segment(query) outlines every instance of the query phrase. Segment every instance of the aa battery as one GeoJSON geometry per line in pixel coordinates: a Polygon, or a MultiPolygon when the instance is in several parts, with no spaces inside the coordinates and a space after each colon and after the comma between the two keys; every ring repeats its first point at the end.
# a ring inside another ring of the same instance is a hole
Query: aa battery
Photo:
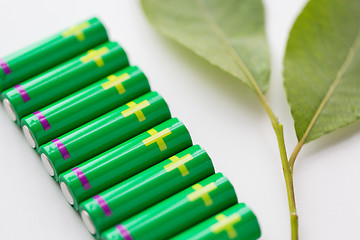
{"type": "Polygon", "coordinates": [[[19,125],[20,119],[33,112],[39,119],[43,118],[41,113],[35,112],[38,110],[90,84],[119,70],[128,65],[128,62],[126,54],[121,46],[114,42],[108,42],[93,49],[37,76],[19,84],[14,87],[9,89],[3,93],[4,103],[6,109],[11,119],[19,125]]]}
{"type": "Polygon", "coordinates": [[[51,176],[57,181],[59,174],[121,143],[141,133],[146,130],[159,124],[171,117],[169,109],[164,99],[157,92],[150,92],[80,127],[40,147],[40,152],[41,158],[45,167],[51,176]]]}
{"type": "Polygon", "coordinates": [[[159,203],[138,214],[107,230],[102,235],[103,239],[112,240],[126,240],[130,239],[143,240],[153,240],[168,239],[196,224],[220,212],[237,203],[237,198],[233,187],[227,178],[220,173],[217,173],[159,203]]]}
{"type": "Polygon", "coordinates": [[[150,91],[150,87],[147,79],[141,70],[137,67],[128,67],[70,95],[36,112],[36,114],[32,114],[22,119],[21,123],[23,130],[25,136],[31,146],[39,151],[40,145],[48,142],[105,113],[125,103],[150,91]]]}
{"type": "Polygon", "coordinates": [[[102,231],[130,217],[176,193],[214,174],[214,168],[211,160],[207,153],[197,144],[144,171],[95,196],[80,204],[79,209],[83,220],[89,231],[99,237],[102,231]]]}
{"type": "Polygon", "coordinates": [[[191,228],[171,239],[172,240],[226,240],[230,239],[243,240],[255,240],[261,237],[261,232],[259,224],[257,219],[255,215],[247,205],[243,203],[235,205],[220,213],[215,216],[210,218],[195,226],[191,228]]]}
{"type": "Polygon", "coordinates": [[[0,58],[0,93],[7,89],[40,73],[92,48],[108,41],[108,37],[105,29],[101,22],[96,18],[92,18],[55,35],[3,58],[0,58]]]}
{"type": "Polygon", "coordinates": [[[101,154],[60,175],[59,179],[61,188],[68,202],[77,210],[79,203],[93,196],[150,167],[175,154],[191,146],[192,143],[190,135],[184,124],[176,118],[173,118],[101,154]]]}

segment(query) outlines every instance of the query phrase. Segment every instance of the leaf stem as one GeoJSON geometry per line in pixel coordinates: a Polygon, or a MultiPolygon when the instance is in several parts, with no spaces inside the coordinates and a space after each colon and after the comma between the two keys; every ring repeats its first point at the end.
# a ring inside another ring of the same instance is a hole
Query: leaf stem
{"type": "Polygon", "coordinates": [[[294,165],[295,161],[304,143],[305,139],[306,138],[304,138],[300,140],[295,147],[289,159],[289,163],[290,169],[293,173],[294,165]]]}
{"type": "MultiPolygon", "coordinates": [[[[278,144],[281,160],[288,198],[289,209],[290,215],[292,240],[298,240],[298,217],[296,207],[294,188],[293,179],[293,171],[290,167],[289,160],[288,162],[287,156],[284,138],[283,130],[283,126],[278,120],[275,116],[261,91],[257,91],[258,96],[271,121],[274,130],[277,138],[278,144]]],[[[256,81],[254,88],[257,89],[256,81]]],[[[302,148],[300,146],[299,150],[302,148]]]]}

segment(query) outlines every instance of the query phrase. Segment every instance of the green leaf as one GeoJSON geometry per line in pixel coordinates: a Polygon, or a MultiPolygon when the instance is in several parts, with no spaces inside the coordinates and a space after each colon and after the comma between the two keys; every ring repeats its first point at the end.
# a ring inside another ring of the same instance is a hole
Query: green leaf
{"type": "Polygon", "coordinates": [[[284,83],[294,122],[298,140],[305,143],[353,122],[360,117],[360,1],[356,0],[311,0],[297,19],[291,31],[288,42],[284,60],[284,83]]]}
{"type": "Polygon", "coordinates": [[[254,90],[259,87],[263,93],[267,90],[269,83],[270,66],[269,62],[269,52],[266,40],[264,28],[264,12],[261,0],[149,0],[141,0],[143,9],[151,23],[162,33],[166,36],[176,41],[225,71],[240,79],[254,90]]]}

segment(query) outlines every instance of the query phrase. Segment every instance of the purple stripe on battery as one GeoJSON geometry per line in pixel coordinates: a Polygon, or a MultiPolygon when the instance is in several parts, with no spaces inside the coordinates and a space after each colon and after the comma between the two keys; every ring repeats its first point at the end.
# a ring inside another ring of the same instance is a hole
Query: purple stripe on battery
{"type": "Polygon", "coordinates": [[[24,102],[26,102],[30,100],[30,98],[26,90],[20,85],[17,85],[13,87],[18,91],[18,92],[22,98],[24,102]]]}
{"type": "Polygon", "coordinates": [[[70,159],[70,155],[64,144],[58,139],[55,139],[51,141],[56,145],[56,146],[60,152],[64,160],[68,159],[69,157],[70,159]]]}
{"type": "Polygon", "coordinates": [[[83,172],[80,168],[76,167],[75,168],[71,170],[76,174],[84,188],[84,190],[87,190],[91,188],[90,184],[88,180],[83,172]]]}
{"type": "Polygon", "coordinates": [[[116,228],[122,237],[126,240],[133,240],[133,239],[128,231],[123,225],[120,224],[116,226],[116,228]]]}
{"type": "Polygon", "coordinates": [[[38,119],[43,127],[45,131],[50,129],[51,127],[48,121],[44,115],[39,111],[37,111],[33,113],[38,119]]]}
{"type": "Polygon", "coordinates": [[[0,59],[0,66],[3,70],[6,76],[7,75],[11,73],[11,70],[7,62],[6,62],[2,59],[0,59]]]}
{"type": "Polygon", "coordinates": [[[104,212],[107,218],[108,217],[112,215],[112,212],[109,206],[105,200],[104,198],[99,195],[97,195],[93,197],[98,203],[104,212]]]}

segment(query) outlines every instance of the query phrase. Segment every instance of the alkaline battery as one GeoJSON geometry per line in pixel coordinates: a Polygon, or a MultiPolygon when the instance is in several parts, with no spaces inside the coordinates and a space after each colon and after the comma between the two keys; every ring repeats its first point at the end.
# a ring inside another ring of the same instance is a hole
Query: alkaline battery
{"type": "Polygon", "coordinates": [[[36,111],[92,83],[117,71],[128,65],[128,60],[125,52],[121,46],[114,42],[108,42],[89,51],[45,72],[15,86],[7,90],[3,94],[5,108],[13,121],[20,125],[20,119],[33,112],[39,119],[44,119],[42,114],[36,111]]]}
{"type": "Polygon", "coordinates": [[[217,173],[186,189],[149,208],[138,214],[105,231],[102,236],[103,239],[112,240],[126,240],[130,239],[143,240],[151,240],[168,239],[202,221],[220,212],[237,203],[237,198],[233,187],[227,178],[220,173],[217,173]]]}
{"type": "Polygon", "coordinates": [[[105,29],[101,22],[96,17],[89,20],[84,22],[83,22],[64,31],[12,54],[3,58],[0,58],[0,93],[7,89],[40,73],[92,48],[108,41],[108,37],[105,29]]]}
{"type": "Polygon", "coordinates": [[[157,92],[150,92],[80,127],[40,147],[40,153],[43,164],[51,176],[57,181],[59,174],[121,143],[140,133],[165,121],[171,117],[169,109],[164,99],[157,92]]]}
{"type": "Polygon", "coordinates": [[[38,150],[41,145],[60,136],[117,107],[151,90],[147,79],[141,70],[137,67],[132,67],[128,67],[105,78],[66,97],[22,119],[21,122],[24,134],[30,145],[38,150]]]}
{"type": "Polygon", "coordinates": [[[176,193],[214,174],[214,168],[211,160],[207,153],[197,144],[144,171],[95,196],[80,204],[79,209],[83,220],[89,231],[99,237],[102,231],[130,217],[176,193]]]}
{"type": "Polygon", "coordinates": [[[192,142],[190,135],[184,124],[176,118],[173,118],[105,152],[61,174],[59,179],[61,188],[68,202],[73,206],[75,210],[78,210],[78,205],[83,201],[119,183],[177,153],[191,146],[192,142]]]}
{"type": "Polygon", "coordinates": [[[235,205],[220,213],[215,216],[210,218],[195,226],[191,228],[171,239],[172,240],[226,240],[230,239],[245,240],[255,240],[261,237],[261,233],[260,227],[256,217],[249,207],[247,207],[244,203],[240,203],[235,205]]]}

